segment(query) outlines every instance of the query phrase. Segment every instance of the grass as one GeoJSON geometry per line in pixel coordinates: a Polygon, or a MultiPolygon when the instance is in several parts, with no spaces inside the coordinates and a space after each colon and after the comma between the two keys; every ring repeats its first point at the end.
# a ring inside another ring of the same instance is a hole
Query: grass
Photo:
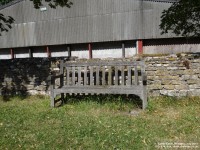
{"type": "Polygon", "coordinates": [[[200,98],[196,97],[184,98],[179,99],[175,98],[165,97],[150,98],[148,109],[144,111],[137,111],[140,113],[136,115],[130,115],[129,111],[133,109],[137,110],[137,103],[133,103],[132,98],[112,96],[101,96],[69,97],[68,103],[61,107],[53,109],[49,107],[50,102],[48,97],[40,96],[33,96],[25,98],[18,97],[10,98],[10,101],[4,101],[0,97],[0,149],[93,149],[148,149],[155,149],[158,143],[169,142],[192,143],[197,143],[200,148],[200,98]]]}

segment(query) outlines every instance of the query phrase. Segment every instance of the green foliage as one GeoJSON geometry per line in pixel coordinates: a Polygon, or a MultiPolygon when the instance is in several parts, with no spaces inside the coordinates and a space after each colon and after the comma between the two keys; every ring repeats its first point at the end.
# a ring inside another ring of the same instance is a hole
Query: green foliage
{"type": "Polygon", "coordinates": [[[186,37],[199,37],[200,35],[200,1],[198,0],[181,0],[178,2],[173,4],[168,10],[164,10],[162,16],[161,15],[161,20],[160,29],[162,30],[162,34],[170,32],[174,33],[177,35],[183,36],[186,37]]]}
{"type": "MultiPolygon", "coordinates": [[[[62,7],[66,7],[70,8],[73,3],[69,0],[45,0],[45,2],[47,2],[51,8],[56,8],[58,6],[62,7]]],[[[43,6],[44,1],[42,0],[29,0],[33,2],[35,8],[37,9],[41,7],[42,6],[43,6]]]]}
{"type": "Polygon", "coordinates": [[[142,111],[137,115],[132,115],[125,109],[120,109],[119,104],[121,103],[128,108],[131,102],[127,101],[126,102],[122,101],[124,97],[118,97],[114,96],[113,99],[99,96],[93,96],[84,98],[70,96],[68,103],[58,108],[49,108],[49,98],[41,96],[32,96],[28,98],[21,100],[20,97],[12,98],[12,100],[7,102],[0,101],[0,149],[156,149],[155,146],[159,143],[164,142],[197,143],[200,141],[200,130],[199,126],[200,122],[200,100],[198,97],[190,98],[182,98],[180,99],[168,97],[162,97],[150,98],[151,112],[150,110],[142,111]],[[103,99],[101,103],[101,98],[103,99]]]}

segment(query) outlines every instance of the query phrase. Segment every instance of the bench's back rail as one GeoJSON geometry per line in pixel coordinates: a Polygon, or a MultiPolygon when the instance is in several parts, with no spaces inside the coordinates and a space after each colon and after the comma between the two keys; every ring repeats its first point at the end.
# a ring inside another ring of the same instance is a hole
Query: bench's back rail
{"type": "Polygon", "coordinates": [[[143,83],[145,76],[145,65],[143,61],[135,61],[131,62],[125,61],[114,61],[108,62],[104,61],[92,62],[69,62],[65,63],[61,60],[60,67],[60,73],[63,74],[65,79],[61,79],[61,86],[114,86],[136,86],[143,85],[143,83]]]}

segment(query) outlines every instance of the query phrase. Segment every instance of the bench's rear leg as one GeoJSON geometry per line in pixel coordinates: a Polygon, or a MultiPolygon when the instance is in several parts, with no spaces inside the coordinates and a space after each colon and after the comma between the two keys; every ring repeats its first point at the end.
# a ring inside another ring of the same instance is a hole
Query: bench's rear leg
{"type": "Polygon", "coordinates": [[[61,99],[63,105],[64,103],[65,94],[63,93],[61,93],[61,99]]]}
{"type": "Polygon", "coordinates": [[[51,107],[55,107],[55,101],[54,94],[51,90],[51,107]]]}
{"type": "Polygon", "coordinates": [[[54,85],[51,85],[50,87],[50,91],[51,103],[51,107],[55,107],[55,100],[54,89],[54,85]]]}

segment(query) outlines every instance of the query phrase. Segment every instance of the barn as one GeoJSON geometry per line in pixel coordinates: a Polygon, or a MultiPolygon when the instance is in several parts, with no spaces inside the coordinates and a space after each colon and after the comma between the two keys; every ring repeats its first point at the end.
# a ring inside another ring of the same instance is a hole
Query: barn
{"type": "Polygon", "coordinates": [[[32,2],[28,0],[16,0],[11,3],[0,7],[0,13],[11,16],[16,20],[9,32],[2,33],[0,37],[0,59],[26,58],[33,57],[70,57],[72,56],[80,58],[112,58],[131,57],[137,54],[171,54],[183,52],[198,52],[200,48],[200,39],[187,39],[182,37],[178,37],[171,33],[160,35],[161,32],[159,28],[161,14],[163,10],[169,8],[172,3],[178,0],[80,0],[73,0],[73,4],[71,8],[60,8],[52,9],[46,3],[39,9],[34,9],[32,2]]]}

